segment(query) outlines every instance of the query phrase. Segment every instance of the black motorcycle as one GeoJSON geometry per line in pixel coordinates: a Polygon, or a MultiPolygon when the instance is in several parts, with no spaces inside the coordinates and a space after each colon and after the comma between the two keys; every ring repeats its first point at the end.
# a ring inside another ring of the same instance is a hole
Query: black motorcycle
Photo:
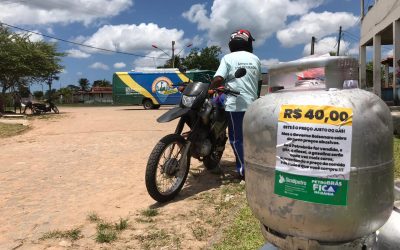
{"type": "Polygon", "coordinates": [[[49,112],[54,111],[54,113],[59,114],[59,111],[56,105],[50,100],[47,100],[43,103],[31,103],[30,109],[31,108],[33,114],[40,114],[49,112]]]}
{"type": "MultiPolygon", "coordinates": [[[[146,169],[145,181],[147,190],[150,196],[155,200],[159,202],[166,202],[171,200],[179,193],[183,186],[187,177],[189,170],[191,156],[203,162],[204,166],[208,169],[212,169],[218,166],[225,148],[227,138],[226,134],[227,122],[223,105],[215,100],[223,94],[236,96],[241,93],[224,87],[209,90],[209,83],[197,82],[190,82],[184,87],[181,100],[179,106],[168,111],[156,120],[161,123],[169,122],[175,119],[180,118],[174,133],[165,136],[156,144],[149,157],[146,169]],[[190,129],[186,132],[182,132],[186,124],[190,129]]],[[[235,73],[235,78],[240,78],[246,74],[246,69],[240,68],[235,73]]]]}

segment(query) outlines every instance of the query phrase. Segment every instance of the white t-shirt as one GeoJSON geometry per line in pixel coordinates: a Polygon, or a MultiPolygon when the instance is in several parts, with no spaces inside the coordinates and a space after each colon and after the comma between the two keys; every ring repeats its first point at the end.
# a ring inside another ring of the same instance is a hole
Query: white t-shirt
{"type": "Polygon", "coordinates": [[[226,55],[222,58],[218,69],[214,76],[218,76],[222,77],[226,80],[233,79],[228,82],[224,82],[226,86],[241,93],[236,97],[227,94],[227,99],[225,105],[225,111],[246,111],[248,107],[253,101],[257,99],[258,83],[262,79],[261,70],[261,64],[259,58],[255,55],[246,51],[238,51],[226,55]],[[234,78],[235,71],[240,68],[246,68],[246,75],[240,78],[234,78]]]}

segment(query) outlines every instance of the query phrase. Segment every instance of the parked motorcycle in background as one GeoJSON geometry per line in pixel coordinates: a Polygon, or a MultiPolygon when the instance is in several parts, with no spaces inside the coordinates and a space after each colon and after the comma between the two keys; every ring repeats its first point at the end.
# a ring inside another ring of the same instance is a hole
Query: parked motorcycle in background
{"type": "Polygon", "coordinates": [[[42,103],[31,103],[30,109],[31,108],[33,114],[38,115],[36,114],[41,114],[49,112],[54,111],[54,113],[59,114],[59,111],[56,105],[49,99],[42,103]]]}
{"type": "MultiPolygon", "coordinates": [[[[180,119],[174,133],[165,136],[156,144],[149,157],[146,169],[145,181],[147,190],[150,196],[155,200],[159,202],[166,202],[171,200],[179,193],[183,186],[188,175],[190,164],[190,158],[193,157],[203,162],[204,166],[208,169],[212,169],[218,166],[225,148],[227,138],[226,134],[227,122],[223,105],[214,100],[219,98],[223,94],[236,96],[241,93],[224,87],[209,90],[209,83],[197,82],[190,82],[184,87],[182,97],[179,106],[168,111],[156,120],[161,123],[168,122],[178,118],[180,119]],[[187,132],[183,132],[185,124],[191,129],[187,132]]],[[[235,73],[235,78],[243,77],[246,73],[246,69],[240,68],[235,73]]]]}

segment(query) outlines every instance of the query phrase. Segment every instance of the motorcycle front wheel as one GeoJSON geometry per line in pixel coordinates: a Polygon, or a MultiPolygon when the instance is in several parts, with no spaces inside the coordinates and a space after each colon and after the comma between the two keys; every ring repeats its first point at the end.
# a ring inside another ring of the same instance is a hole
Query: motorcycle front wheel
{"type": "Polygon", "coordinates": [[[145,181],[147,190],[150,196],[155,200],[159,202],[166,202],[171,200],[179,193],[183,186],[188,175],[190,163],[190,156],[185,150],[186,140],[181,135],[175,134],[171,134],[164,137],[156,144],[149,157],[146,169],[145,181]]]}
{"type": "Polygon", "coordinates": [[[59,114],[59,112],[58,108],[54,105],[52,108],[54,112],[54,113],[59,114]]]}

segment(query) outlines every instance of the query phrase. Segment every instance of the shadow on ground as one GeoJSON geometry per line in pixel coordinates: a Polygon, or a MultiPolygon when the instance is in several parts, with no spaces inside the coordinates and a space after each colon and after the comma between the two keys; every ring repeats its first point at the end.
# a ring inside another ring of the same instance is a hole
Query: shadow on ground
{"type": "Polygon", "coordinates": [[[222,160],[220,164],[221,166],[221,173],[217,174],[212,173],[203,166],[205,165],[192,166],[187,179],[184,187],[176,197],[171,201],[165,203],[161,203],[157,202],[151,205],[150,204],[150,208],[159,208],[169,204],[177,202],[196,195],[202,192],[216,188],[220,187],[222,184],[235,183],[239,183],[241,180],[237,178],[237,173],[235,167],[235,162],[222,160]]]}

